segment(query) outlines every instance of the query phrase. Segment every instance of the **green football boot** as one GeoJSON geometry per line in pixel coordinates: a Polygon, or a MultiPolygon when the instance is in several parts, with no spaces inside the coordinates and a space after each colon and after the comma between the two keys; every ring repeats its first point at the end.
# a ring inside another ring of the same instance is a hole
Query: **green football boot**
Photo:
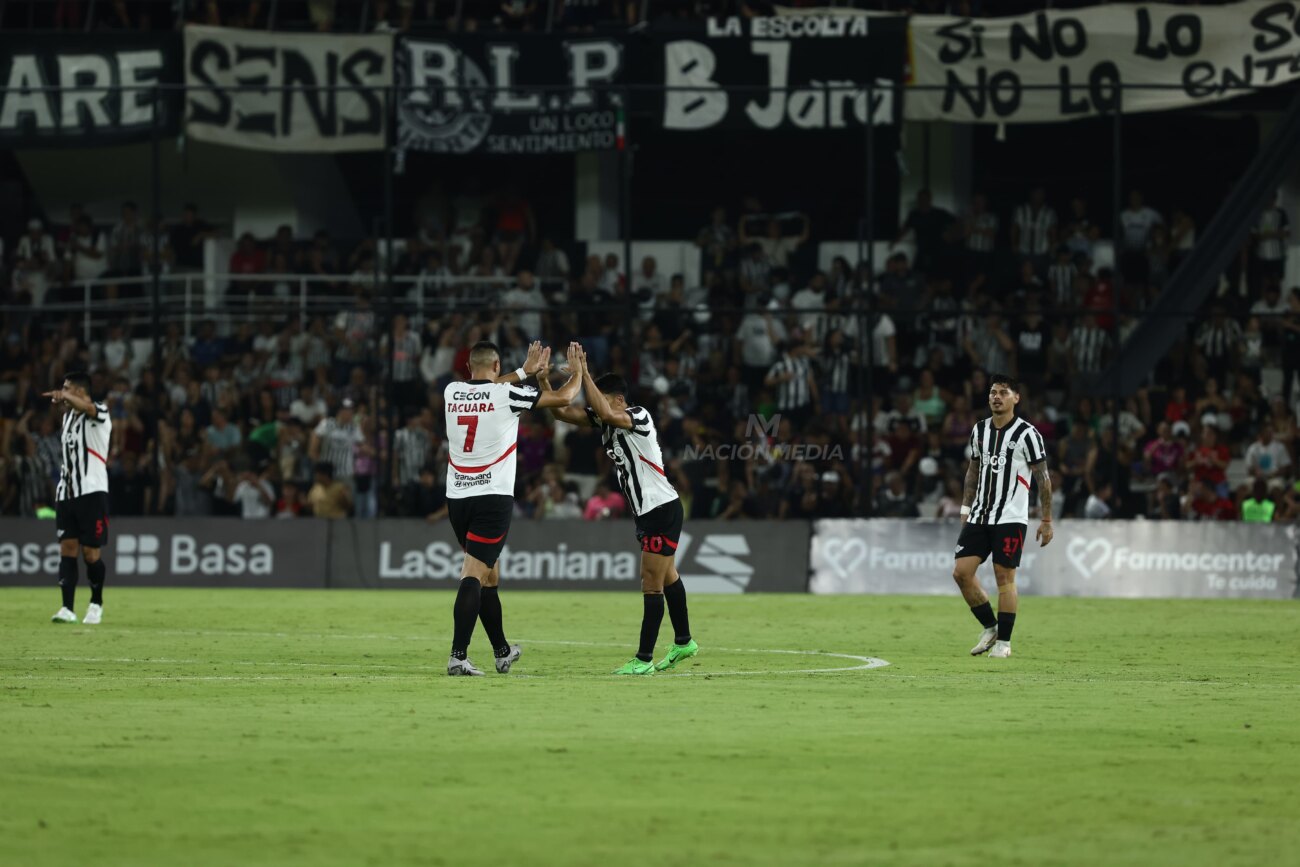
{"type": "Polygon", "coordinates": [[[700,651],[697,643],[693,639],[684,645],[673,645],[663,659],[654,666],[657,671],[663,671],[672,669],[680,662],[695,656],[700,651]]]}
{"type": "Polygon", "coordinates": [[[655,671],[655,666],[649,662],[642,661],[635,657],[613,673],[616,675],[652,675],[655,671]]]}

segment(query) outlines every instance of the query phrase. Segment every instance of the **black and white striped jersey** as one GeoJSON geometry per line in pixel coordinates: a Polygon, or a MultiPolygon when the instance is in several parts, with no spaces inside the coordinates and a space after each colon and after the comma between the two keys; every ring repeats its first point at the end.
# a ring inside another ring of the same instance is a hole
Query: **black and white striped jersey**
{"type": "Polygon", "coordinates": [[[451,382],[444,390],[445,424],[449,450],[446,496],[451,499],[485,495],[514,495],[517,462],[515,456],[518,440],[519,414],[534,408],[540,398],[540,392],[535,387],[513,383],[495,383],[485,380],[451,382]]]}
{"type": "Polygon", "coordinates": [[[364,436],[358,423],[354,420],[345,425],[340,423],[333,416],[322,420],[313,431],[320,441],[320,459],[332,466],[335,479],[342,480],[350,479],[354,477],[357,448],[364,440],[364,436]]]}
{"type": "Polygon", "coordinates": [[[625,429],[605,424],[591,407],[587,407],[586,413],[593,426],[600,430],[606,452],[614,463],[621,488],[634,513],[639,516],[678,498],[677,492],[667,478],[656,429],[651,414],[643,407],[635,406],[625,409],[632,420],[633,428],[625,429]]]}
{"type": "Polygon", "coordinates": [[[970,440],[971,460],[979,463],[979,479],[968,522],[987,525],[1028,523],[1031,467],[1046,459],[1046,449],[1042,436],[1033,425],[1018,416],[1001,428],[995,427],[991,417],[978,422],[973,428],[970,440]]]}
{"type": "Polygon", "coordinates": [[[432,447],[432,439],[429,433],[422,428],[403,427],[396,432],[394,439],[398,473],[398,484],[403,485],[418,483],[421,471],[429,459],[432,447]]]}
{"type": "Polygon", "coordinates": [[[112,423],[106,404],[95,403],[96,418],[71,408],[63,417],[61,442],[62,451],[61,475],[56,494],[57,501],[67,501],[87,494],[108,491],[107,459],[111,438],[112,423]]]}
{"type": "Polygon", "coordinates": [[[807,357],[796,357],[786,353],[770,369],[769,376],[775,375],[779,379],[775,385],[777,410],[784,412],[798,410],[812,403],[812,394],[809,384],[809,375],[811,371],[811,365],[807,357]]]}

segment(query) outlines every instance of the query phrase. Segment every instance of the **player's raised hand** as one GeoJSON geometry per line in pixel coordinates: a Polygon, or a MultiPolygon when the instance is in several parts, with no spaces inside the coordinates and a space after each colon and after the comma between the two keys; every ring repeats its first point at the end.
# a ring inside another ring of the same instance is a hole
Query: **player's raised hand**
{"type": "Polygon", "coordinates": [[[549,375],[551,351],[551,347],[545,347],[539,349],[539,354],[537,372],[539,376],[545,376],[549,375]]]}
{"type": "Polygon", "coordinates": [[[523,368],[525,374],[533,374],[537,372],[542,350],[540,341],[534,341],[529,346],[523,368]]]}
{"type": "Polygon", "coordinates": [[[51,403],[57,404],[65,401],[65,397],[64,392],[60,389],[56,389],[42,394],[43,397],[47,397],[51,399],[51,403]]]}
{"type": "Polygon", "coordinates": [[[571,345],[570,358],[571,365],[576,365],[575,369],[578,374],[584,376],[588,375],[586,355],[582,346],[579,343],[575,342],[571,345]]]}

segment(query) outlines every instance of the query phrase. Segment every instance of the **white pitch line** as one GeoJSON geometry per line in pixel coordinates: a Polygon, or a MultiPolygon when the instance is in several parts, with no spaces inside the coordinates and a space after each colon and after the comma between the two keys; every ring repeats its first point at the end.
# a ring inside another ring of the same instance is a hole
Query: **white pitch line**
{"type": "MultiPolygon", "coordinates": [[[[875,657],[824,651],[709,647],[712,652],[792,655],[843,659],[861,663],[857,665],[819,668],[772,670],[676,672],[658,676],[681,677],[757,676],[770,675],[837,673],[870,670],[891,665],[888,661],[875,657]]],[[[410,668],[398,665],[342,663],[310,663],[245,660],[222,661],[183,660],[159,658],[31,656],[5,658],[6,662],[39,661],[90,663],[110,663],[184,665],[226,664],[231,665],[337,668],[409,669],[413,674],[437,671],[435,667],[410,668]]],[[[519,639],[520,643],[567,646],[623,648],[626,644],[559,640],[519,639]]],[[[125,675],[133,679],[160,680],[194,679],[207,680],[242,680],[269,679],[262,676],[243,678],[235,676],[161,676],[125,675]]],[[[551,675],[567,679],[580,677],[605,678],[613,675],[574,675],[559,674],[551,675]]],[[[367,676],[361,679],[401,679],[377,675],[367,676]]],[[[546,677],[542,675],[518,674],[518,677],[546,677]]],[[[183,631],[171,630],[175,633],[187,634],[183,631]]],[[[27,674],[26,678],[41,677],[27,674]]],[[[390,636],[399,640],[404,636],[390,636]]],[[[348,636],[358,638],[366,636],[348,636]]]]}

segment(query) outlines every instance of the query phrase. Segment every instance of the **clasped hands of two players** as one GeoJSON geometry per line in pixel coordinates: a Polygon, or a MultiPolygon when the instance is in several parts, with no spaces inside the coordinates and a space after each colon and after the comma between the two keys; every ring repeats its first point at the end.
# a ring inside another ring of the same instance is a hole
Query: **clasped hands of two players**
{"type": "MultiPolygon", "coordinates": [[[[548,376],[550,366],[551,348],[542,346],[541,341],[534,341],[529,347],[525,361],[522,367],[525,376],[537,376],[541,378],[548,376]]],[[[570,370],[576,375],[583,375],[586,371],[586,355],[581,345],[576,342],[570,342],[567,352],[567,358],[570,370]]]]}

